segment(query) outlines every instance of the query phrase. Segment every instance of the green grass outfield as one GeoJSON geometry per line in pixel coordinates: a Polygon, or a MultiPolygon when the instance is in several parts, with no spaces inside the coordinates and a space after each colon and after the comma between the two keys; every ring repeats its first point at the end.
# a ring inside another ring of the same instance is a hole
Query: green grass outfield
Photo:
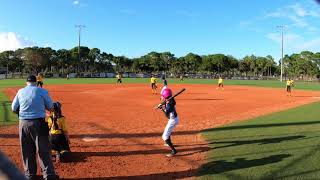
{"type": "MultiPolygon", "coordinates": [[[[75,78],[73,79],[45,79],[45,85],[48,84],[95,84],[110,83],[114,83],[117,81],[113,78],[75,78]]],[[[285,82],[282,82],[274,80],[224,80],[225,85],[240,85],[251,86],[266,87],[281,88],[285,88],[285,82]]],[[[217,85],[217,79],[185,79],[183,82],[178,79],[168,79],[169,86],[172,83],[177,83],[182,84],[180,83],[193,84],[210,84],[217,85]]],[[[295,82],[295,89],[314,90],[320,90],[320,82],[295,82]]],[[[10,79],[8,80],[0,80],[0,88],[10,87],[15,86],[23,86],[26,79],[10,79]]],[[[150,83],[150,78],[123,78],[123,83],[150,83]]],[[[158,79],[158,83],[162,83],[161,79],[158,79]]]]}
{"type": "Polygon", "coordinates": [[[215,179],[219,180],[230,179],[242,180],[243,179],[320,179],[320,169],[319,165],[320,161],[320,115],[319,111],[320,107],[320,102],[306,105],[296,108],[253,119],[243,122],[217,128],[206,130],[203,134],[209,144],[210,148],[208,152],[208,162],[200,168],[199,177],[202,179],[215,179]]]}
{"type": "MultiPolygon", "coordinates": [[[[318,167],[320,162],[320,145],[319,141],[320,133],[320,102],[315,103],[257,118],[246,121],[204,131],[203,134],[211,148],[208,152],[208,162],[200,168],[198,175],[199,179],[235,179],[239,180],[244,179],[319,179],[320,175],[320,167],[318,167]]],[[[25,80],[0,80],[0,125],[15,123],[17,119],[15,115],[11,113],[10,103],[2,91],[5,87],[23,86],[25,80]]],[[[285,82],[273,81],[247,80],[226,80],[225,85],[240,85],[266,87],[285,88],[285,82]]],[[[45,84],[85,84],[114,83],[116,79],[45,79],[45,84]]],[[[199,79],[186,79],[182,82],[176,79],[169,79],[169,85],[172,83],[209,84],[217,85],[217,80],[199,79]]],[[[316,90],[320,90],[320,84],[316,83],[296,82],[295,89],[316,90]]],[[[149,83],[149,79],[145,79],[123,78],[124,83],[149,83]]]]}

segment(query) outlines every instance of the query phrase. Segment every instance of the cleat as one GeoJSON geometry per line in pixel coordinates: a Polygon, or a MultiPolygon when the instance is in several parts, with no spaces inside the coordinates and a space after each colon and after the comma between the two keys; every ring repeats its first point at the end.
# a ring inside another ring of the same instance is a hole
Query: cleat
{"type": "Polygon", "coordinates": [[[165,155],[167,156],[165,157],[173,157],[175,155],[170,153],[165,155]]]}
{"type": "Polygon", "coordinates": [[[174,154],[177,154],[177,151],[176,150],[172,150],[171,153],[165,155],[168,157],[172,157],[176,155],[174,154]]]}

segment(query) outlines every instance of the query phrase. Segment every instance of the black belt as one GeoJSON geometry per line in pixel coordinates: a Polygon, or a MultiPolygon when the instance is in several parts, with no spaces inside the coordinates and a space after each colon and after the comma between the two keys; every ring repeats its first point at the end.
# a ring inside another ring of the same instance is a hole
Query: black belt
{"type": "Polygon", "coordinates": [[[41,121],[45,121],[45,118],[37,118],[33,119],[21,119],[22,120],[31,121],[32,120],[32,121],[36,120],[41,121]]]}

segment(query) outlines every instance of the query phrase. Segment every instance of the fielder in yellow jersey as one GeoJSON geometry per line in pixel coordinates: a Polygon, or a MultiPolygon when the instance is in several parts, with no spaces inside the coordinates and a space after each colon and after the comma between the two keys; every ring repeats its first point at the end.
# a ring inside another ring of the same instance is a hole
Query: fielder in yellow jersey
{"type": "Polygon", "coordinates": [[[120,83],[121,85],[122,81],[122,77],[120,73],[119,72],[116,76],[117,80],[117,84],[120,83]]]}
{"type": "Polygon", "coordinates": [[[183,75],[180,75],[180,81],[183,81],[184,80],[183,75]]]}
{"type": "Polygon", "coordinates": [[[157,84],[156,80],[158,80],[152,75],[150,80],[152,91],[153,94],[157,94],[157,87],[156,82],[157,84]]]}
{"type": "Polygon", "coordinates": [[[287,96],[291,96],[291,90],[294,85],[294,81],[289,78],[286,83],[286,88],[287,96]]]}
{"type": "Polygon", "coordinates": [[[218,85],[217,89],[219,89],[221,87],[223,90],[224,88],[223,81],[222,77],[219,77],[218,81],[218,85]]]}

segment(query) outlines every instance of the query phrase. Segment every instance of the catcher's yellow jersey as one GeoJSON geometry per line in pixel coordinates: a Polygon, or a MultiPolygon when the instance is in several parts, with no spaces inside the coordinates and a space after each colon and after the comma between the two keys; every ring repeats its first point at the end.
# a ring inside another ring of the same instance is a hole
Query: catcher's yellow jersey
{"type": "Polygon", "coordinates": [[[48,119],[48,125],[50,130],[50,134],[62,134],[63,132],[67,132],[67,126],[66,128],[65,118],[63,117],[57,119],[58,128],[56,129],[54,125],[53,124],[53,120],[50,116],[48,119]]]}
{"type": "Polygon", "coordinates": [[[223,83],[223,79],[221,78],[219,78],[218,82],[219,84],[223,83]]]}
{"type": "Polygon", "coordinates": [[[153,76],[150,80],[151,83],[156,83],[156,78],[154,77],[153,76]]]}

